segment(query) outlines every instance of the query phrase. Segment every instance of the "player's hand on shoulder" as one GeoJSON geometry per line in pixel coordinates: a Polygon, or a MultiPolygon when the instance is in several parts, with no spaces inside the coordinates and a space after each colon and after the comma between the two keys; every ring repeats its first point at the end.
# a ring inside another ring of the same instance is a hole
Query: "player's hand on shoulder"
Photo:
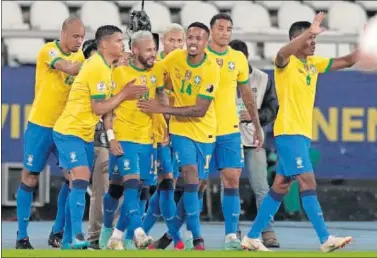
{"type": "Polygon", "coordinates": [[[310,28],[310,32],[315,35],[317,35],[325,31],[326,29],[323,27],[321,27],[321,23],[322,23],[325,17],[325,16],[324,12],[319,12],[314,18],[314,19],[310,28]]]}
{"type": "Polygon", "coordinates": [[[163,107],[156,99],[152,99],[146,100],[140,99],[137,105],[139,109],[143,112],[148,113],[162,113],[162,109],[163,107]]]}
{"type": "Polygon", "coordinates": [[[141,96],[148,92],[148,87],[147,87],[143,85],[138,85],[134,82],[136,82],[136,79],[134,79],[126,84],[122,89],[120,93],[123,95],[123,99],[126,100],[135,100],[140,99],[141,96]]]}
{"type": "Polygon", "coordinates": [[[123,150],[120,144],[117,140],[114,139],[109,142],[109,147],[112,154],[116,156],[120,156],[124,154],[123,151],[123,150]]]}

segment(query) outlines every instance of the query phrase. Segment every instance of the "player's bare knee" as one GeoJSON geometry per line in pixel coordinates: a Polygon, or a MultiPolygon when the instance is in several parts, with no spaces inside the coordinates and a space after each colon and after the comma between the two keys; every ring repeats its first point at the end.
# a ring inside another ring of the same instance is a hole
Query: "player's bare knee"
{"type": "Polygon", "coordinates": [[[241,172],[241,170],[237,168],[226,168],[228,169],[223,169],[221,173],[222,174],[222,178],[221,176],[223,182],[224,188],[238,188],[239,186],[239,180],[241,172]]]}
{"type": "Polygon", "coordinates": [[[115,184],[111,184],[109,185],[109,189],[108,191],[110,196],[115,199],[119,200],[123,194],[124,188],[124,186],[122,185],[115,184]]]}
{"type": "Polygon", "coordinates": [[[72,180],[82,180],[89,181],[90,179],[91,174],[89,168],[86,166],[78,166],[80,167],[76,167],[71,170],[71,176],[72,180]]]}
{"type": "Polygon", "coordinates": [[[184,180],[186,184],[199,184],[199,180],[196,166],[190,165],[186,166],[181,167],[181,171],[182,171],[184,176],[184,180]]]}
{"type": "Polygon", "coordinates": [[[208,180],[201,180],[199,186],[199,192],[204,192],[207,188],[208,184],[208,180]]]}
{"type": "Polygon", "coordinates": [[[21,180],[24,185],[31,187],[36,187],[36,186],[38,182],[39,174],[38,172],[34,172],[30,171],[24,169],[23,171],[21,180]]]}
{"type": "Polygon", "coordinates": [[[314,175],[314,173],[308,172],[309,173],[304,173],[299,175],[297,178],[299,182],[300,191],[302,192],[303,191],[316,189],[317,186],[316,183],[314,175]]]}

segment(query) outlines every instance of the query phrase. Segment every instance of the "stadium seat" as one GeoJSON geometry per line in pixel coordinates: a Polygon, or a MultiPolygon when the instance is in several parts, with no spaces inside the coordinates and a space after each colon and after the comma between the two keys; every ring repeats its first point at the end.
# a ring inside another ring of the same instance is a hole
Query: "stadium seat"
{"type": "Polygon", "coordinates": [[[82,5],[81,10],[81,18],[85,26],[90,30],[95,31],[99,27],[106,24],[113,25],[121,27],[121,21],[119,11],[117,7],[114,2],[104,1],[88,1],[82,5]]]}
{"type": "Polygon", "coordinates": [[[249,55],[248,60],[259,60],[262,58],[258,55],[257,51],[257,47],[256,43],[252,42],[245,42],[247,46],[249,55]]]}
{"type": "Polygon", "coordinates": [[[279,9],[280,6],[284,3],[286,2],[284,1],[256,1],[256,3],[259,3],[266,7],[269,10],[275,10],[275,11],[279,9]]]}
{"type": "MultiPolygon", "coordinates": [[[[239,4],[239,1],[235,2],[236,1],[212,1],[212,4],[216,6],[219,10],[230,10],[235,4],[239,4]]],[[[243,1],[241,2],[245,2],[247,1],[243,1]]]]}
{"type": "MultiPolygon", "coordinates": [[[[144,9],[148,15],[152,24],[152,31],[155,32],[160,32],[165,29],[168,25],[172,23],[172,20],[170,12],[168,8],[162,4],[157,2],[147,1],[146,3],[145,1],[144,9]]],[[[141,10],[141,2],[140,2],[134,6],[133,5],[132,10],[141,10]]]]}
{"type": "Polygon", "coordinates": [[[22,12],[20,7],[16,2],[6,1],[2,1],[2,29],[29,29],[29,25],[24,23],[23,21],[22,12]]]}
{"type": "Polygon", "coordinates": [[[263,52],[264,58],[272,61],[275,59],[276,55],[281,48],[282,47],[287,43],[283,42],[270,42],[264,44],[264,50],[263,52]]]}
{"type": "Polygon", "coordinates": [[[71,7],[78,8],[80,7],[85,3],[88,1],[65,1],[68,6],[71,7]]]}
{"type": "Polygon", "coordinates": [[[362,6],[368,11],[377,11],[377,1],[356,1],[356,3],[360,4],[362,6]]]}
{"type": "Polygon", "coordinates": [[[182,26],[186,28],[192,23],[197,21],[202,22],[208,26],[209,26],[210,20],[213,16],[219,13],[219,10],[213,5],[209,3],[205,2],[196,1],[192,1],[190,2],[186,2],[186,3],[181,10],[181,22],[182,26]]]}
{"type": "Polygon", "coordinates": [[[163,4],[170,8],[176,8],[180,9],[188,2],[186,1],[182,1],[176,0],[178,1],[171,0],[173,1],[169,0],[171,1],[162,1],[163,4]]]}
{"type": "MultiPolygon", "coordinates": [[[[129,1],[114,1],[119,5],[117,6],[129,8],[133,6],[139,2],[141,1],[135,1],[131,0],[129,1]]],[[[148,3],[147,1],[146,5],[148,3]]]]}
{"type": "Polygon", "coordinates": [[[292,1],[288,1],[281,6],[278,11],[278,24],[279,28],[284,29],[289,29],[291,25],[295,22],[300,21],[307,21],[312,22],[316,14],[314,10],[310,7],[306,5],[301,4],[297,2],[292,1]]]}
{"type": "Polygon", "coordinates": [[[330,29],[336,30],[340,32],[347,33],[359,33],[364,27],[367,21],[367,15],[364,9],[359,5],[355,3],[342,1],[338,1],[331,4],[328,13],[328,24],[330,29]]]}
{"type": "Polygon", "coordinates": [[[234,6],[231,10],[233,20],[233,24],[235,29],[239,29],[245,31],[250,31],[261,30],[266,29],[271,27],[271,22],[269,13],[266,8],[258,4],[255,4],[251,2],[243,1],[236,1],[234,6]]]}
{"type": "Polygon", "coordinates": [[[63,2],[57,1],[35,1],[30,9],[30,21],[32,29],[45,30],[60,30],[63,23],[65,19],[69,17],[69,11],[67,6],[63,2]]]}
{"type": "Polygon", "coordinates": [[[23,1],[17,0],[17,4],[18,4],[23,7],[29,7],[36,1],[29,1],[31,0],[27,1],[23,1]]]}
{"type": "Polygon", "coordinates": [[[320,11],[327,11],[330,7],[333,1],[302,1],[306,4],[309,5],[315,9],[315,10],[320,11]]]}
{"type": "Polygon", "coordinates": [[[8,38],[3,41],[7,45],[9,66],[14,67],[20,64],[35,64],[39,52],[45,43],[44,39],[38,38],[8,38]]]}
{"type": "Polygon", "coordinates": [[[328,43],[317,43],[316,46],[315,55],[322,56],[322,57],[326,57],[330,58],[338,56],[337,55],[337,48],[336,44],[328,43]]]}

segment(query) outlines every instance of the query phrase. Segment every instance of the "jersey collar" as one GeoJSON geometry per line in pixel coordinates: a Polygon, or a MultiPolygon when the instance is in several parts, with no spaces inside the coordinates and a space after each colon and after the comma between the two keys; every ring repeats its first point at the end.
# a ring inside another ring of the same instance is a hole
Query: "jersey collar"
{"type": "Polygon", "coordinates": [[[223,56],[227,54],[229,50],[229,47],[227,47],[225,51],[221,52],[218,52],[214,50],[213,50],[208,44],[207,49],[214,54],[219,56],[223,56]]]}
{"type": "Polygon", "coordinates": [[[60,52],[65,56],[68,56],[72,53],[67,53],[63,51],[60,45],[58,40],[55,40],[55,43],[60,52]]]}

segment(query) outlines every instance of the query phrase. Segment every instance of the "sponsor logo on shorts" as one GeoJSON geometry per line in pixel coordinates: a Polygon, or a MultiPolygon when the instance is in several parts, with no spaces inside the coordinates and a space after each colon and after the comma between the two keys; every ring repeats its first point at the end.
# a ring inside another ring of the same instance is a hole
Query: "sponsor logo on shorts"
{"type": "Polygon", "coordinates": [[[72,163],[77,162],[77,160],[76,157],[77,159],[76,152],[71,152],[70,154],[70,158],[72,163]]]}
{"type": "Polygon", "coordinates": [[[296,162],[297,168],[303,168],[303,161],[301,157],[296,157],[296,162]]]}
{"type": "Polygon", "coordinates": [[[33,155],[28,155],[27,160],[27,164],[28,166],[32,166],[33,164],[32,165],[34,157],[33,155]]]}
{"type": "Polygon", "coordinates": [[[123,164],[124,166],[124,170],[130,170],[130,162],[127,158],[126,161],[125,159],[123,164]]]}

